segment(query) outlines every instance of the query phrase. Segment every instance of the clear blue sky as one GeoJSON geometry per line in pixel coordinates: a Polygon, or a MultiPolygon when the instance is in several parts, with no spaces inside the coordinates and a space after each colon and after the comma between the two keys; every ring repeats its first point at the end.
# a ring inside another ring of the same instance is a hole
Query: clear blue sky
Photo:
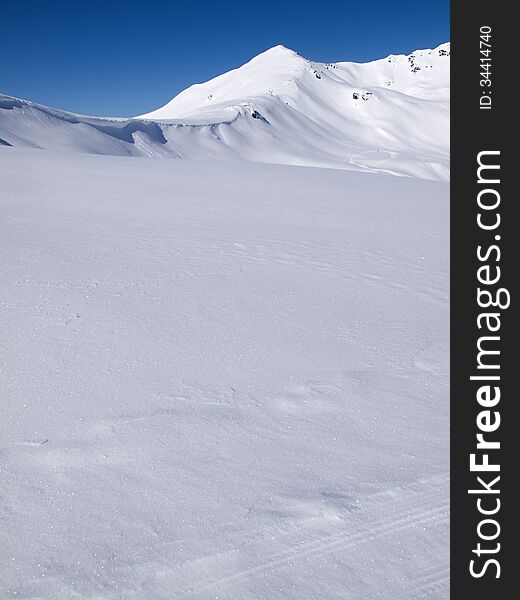
{"type": "Polygon", "coordinates": [[[192,83],[201,82],[240,65],[271,46],[282,44],[311,59],[328,62],[343,60],[364,61],[379,58],[391,53],[408,53],[417,48],[432,47],[449,40],[449,1],[352,0],[305,3],[264,0],[257,2],[204,2],[91,0],[86,1],[4,0],[0,12],[2,30],[0,36],[0,92],[75,112],[98,115],[127,116],[143,113],[159,107],[192,83]]]}

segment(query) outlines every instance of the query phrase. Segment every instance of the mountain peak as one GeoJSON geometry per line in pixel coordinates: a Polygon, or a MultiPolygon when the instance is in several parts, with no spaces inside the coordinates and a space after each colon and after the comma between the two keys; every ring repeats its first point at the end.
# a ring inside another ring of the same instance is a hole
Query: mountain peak
{"type": "Polygon", "coordinates": [[[277,61],[291,59],[305,60],[296,52],[280,44],[272,47],[262,52],[251,59],[250,63],[262,62],[266,60],[270,61],[275,60],[277,61]]]}
{"type": "Polygon", "coordinates": [[[268,54],[289,55],[295,55],[299,56],[296,52],[289,48],[281,44],[280,44],[269,48],[263,52],[258,55],[259,56],[268,54]]]}

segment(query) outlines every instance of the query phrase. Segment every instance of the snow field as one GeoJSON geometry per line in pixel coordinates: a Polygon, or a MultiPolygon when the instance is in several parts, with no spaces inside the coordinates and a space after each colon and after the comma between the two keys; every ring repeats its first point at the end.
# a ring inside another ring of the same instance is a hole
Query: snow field
{"type": "Polygon", "coordinates": [[[3,223],[0,324],[3,350],[1,443],[3,544],[0,553],[0,597],[33,599],[170,600],[174,598],[242,600],[448,598],[448,237],[448,186],[444,183],[379,174],[239,162],[169,161],[0,147],[1,214],[3,223]]]}

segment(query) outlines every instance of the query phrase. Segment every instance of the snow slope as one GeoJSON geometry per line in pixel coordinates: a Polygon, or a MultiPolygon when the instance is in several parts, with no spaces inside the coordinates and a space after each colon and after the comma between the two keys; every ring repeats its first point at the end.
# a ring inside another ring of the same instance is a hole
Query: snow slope
{"type": "Polygon", "coordinates": [[[10,145],[102,154],[224,160],[246,159],[250,161],[374,171],[432,179],[448,180],[449,173],[449,43],[432,50],[419,50],[408,56],[399,55],[364,64],[354,63],[324,64],[310,61],[282,46],[277,46],[259,55],[243,66],[202,84],[191,86],[162,108],[133,119],[94,118],[71,114],[7,96],[0,96],[0,139],[10,145]]]}
{"type": "Polygon", "coordinates": [[[168,161],[0,147],[0,209],[3,225],[0,326],[2,330],[1,427],[2,481],[0,571],[1,599],[198,600],[354,600],[448,598],[448,187],[445,183],[359,172],[231,162],[168,161]]]}

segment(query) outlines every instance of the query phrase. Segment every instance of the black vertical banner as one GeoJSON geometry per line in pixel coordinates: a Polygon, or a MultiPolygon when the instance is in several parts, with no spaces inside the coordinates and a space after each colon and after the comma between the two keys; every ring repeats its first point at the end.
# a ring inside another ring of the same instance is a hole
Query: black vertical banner
{"type": "Polygon", "coordinates": [[[512,7],[511,3],[453,0],[452,5],[451,155],[452,159],[451,210],[451,303],[451,599],[498,600],[517,596],[515,581],[520,573],[513,565],[517,551],[512,529],[517,500],[513,490],[518,470],[514,467],[520,436],[512,437],[516,422],[513,412],[519,400],[513,384],[516,357],[513,320],[517,297],[512,287],[520,271],[520,228],[514,217],[514,208],[519,206],[518,194],[513,193],[511,183],[516,174],[510,142],[519,128],[518,104],[515,100],[518,69],[513,67],[514,48],[512,7]]]}

